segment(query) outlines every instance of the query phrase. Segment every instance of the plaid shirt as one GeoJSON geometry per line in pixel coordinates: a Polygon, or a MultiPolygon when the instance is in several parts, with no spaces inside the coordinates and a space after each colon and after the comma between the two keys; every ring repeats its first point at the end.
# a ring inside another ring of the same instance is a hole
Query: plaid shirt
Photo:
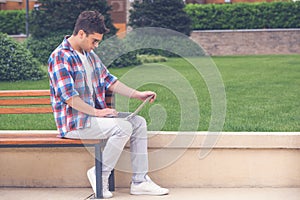
{"type": "Polygon", "coordinates": [[[90,127],[90,116],[73,108],[66,104],[67,100],[74,96],[79,96],[83,101],[92,106],[98,108],[106,108],[107,106],[105,102],[105,92],[117,79],[115,76],[111,75],[99,58],[94,52],[87,53],[87,57],[94,71],[94,75],[92,79],[95,99],[92,96],[92,91],[89,90],[87,82],[87,77],[86,72],[78,55],[74,49],[71,46],[66,36],[62,43],[53,52],[49,58],[48,63],[48,70],[50,82],[50,94],[51,103],[57,128],[63,138],[67,132],[87,127],[90,127]]]}

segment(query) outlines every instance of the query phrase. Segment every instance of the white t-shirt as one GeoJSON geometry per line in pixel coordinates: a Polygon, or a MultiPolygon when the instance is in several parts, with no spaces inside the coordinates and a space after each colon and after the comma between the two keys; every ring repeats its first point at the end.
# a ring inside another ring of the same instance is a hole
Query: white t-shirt
{"type": "Polygon", "coordinates": [[[80,58],[82,63],[83,63],[83,68],[84,66],[87,76],[87,83],[90,91],[93,97],[93,90],[94,92],[93,87],[92,80],[93,72],[93,68],[88,60],[85,51],[84,54],[80,53],[81,52],[76,51],[80,58]]]}

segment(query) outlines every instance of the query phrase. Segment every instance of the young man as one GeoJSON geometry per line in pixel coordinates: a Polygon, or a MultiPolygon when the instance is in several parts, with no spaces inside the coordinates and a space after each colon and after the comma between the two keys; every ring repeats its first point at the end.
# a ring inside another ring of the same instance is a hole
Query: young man
{"type": "MultiPolygon", "coordinates": [[[[160,195],[168,194],[168,189],[162,188],[156,184],[147,176],[148,168],[147,139],[147,126],[143,117],[135,116],[128,121],[118,117],[118,112],[114,109],[107,108],[105,101],[105,91],[109,90],[128,97],[143,100],[152,95],[150,102],[154,102],[156,95],[153,91],[138,91],[129,87],[117,80],[106,68],[98,57],[93,51],[98,45],[101,40],[103,35],[109,31],[105,26],[104,22],[104,18],[98,11],[84,11],[78,16],[72,36],[66,36],[61,44],[54,50],[49,59],[48,63],[49,65],[48,70],[50,81],[51,102],[57,127],[62,137],[77,139],[99,139],[108,138],[107,143],[103,151],[103,194],[104,198],[109,198],[113,196],[108,189],[108,178],[112,170],[115,166],[124,147],[128,140],[130,140],[131,158],[133,173],[130,194],[137,194],[160,195]],[[114,116],[117,118],[110,118],[106,116],[114,116]]],[[[95,171],[95,166],[86,173],[94,191],[96,190],[95,171]]]]}

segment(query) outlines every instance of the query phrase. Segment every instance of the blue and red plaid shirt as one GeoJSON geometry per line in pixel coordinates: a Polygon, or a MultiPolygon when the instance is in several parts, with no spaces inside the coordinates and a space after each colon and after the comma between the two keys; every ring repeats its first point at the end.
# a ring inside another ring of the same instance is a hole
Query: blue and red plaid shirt
{"type": "Polygon", "coordinates": [[[50,94],[51,103],[57,128],[63,138],[67,132],[87,127],[90,127],[90,116],[71,107],[66,104],[67,100],[74,96],[78,96],[85,102],[93,107],[102,108],[106,108],[107,106],[105,102],[105,92],[117,79],[115,76],[111,75],[99,58],[94,52],[87,53],[87,57],[94,71],[94,76],[92,76],[92,80],[94,92],[94,99],[92,96],[93,91],[89,91],[86,72],[78,55],[74,49],[71,46],[67,39],[67,36],[63,41],[53,52],[50,56],[48,62],[48,71],[50,82],[50,94]]]}

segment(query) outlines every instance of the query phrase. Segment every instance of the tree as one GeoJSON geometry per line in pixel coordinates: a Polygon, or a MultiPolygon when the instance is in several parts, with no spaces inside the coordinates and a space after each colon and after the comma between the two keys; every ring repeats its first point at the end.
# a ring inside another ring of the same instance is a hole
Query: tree
{"type": "Polygon", "coordinates": [[[31,33],[33,37],[39,38],[53,35],[53,33],[67,33],[71,34],[73,30],[76,20],[78,16],[82,11],[89,10],[96,10],[103,14],[105,18],[105,22],[106,26],[110,29],[110,33],[106,36],[116,35],[117,30],[112,23],[112,21],[109,12],[112,8],[107,3],[107,1],[99,0],[39,0],[40,6],[36,9],[32,11],[31,16],[31,21],[30,25],[31,29],[31,33]]]}
{"type": "Polygon", "coordinates": [[[107,3],[107,1],[99,0],[39,0],[40,6],[36,9],[31,12],[30,23],[30,27],[31,37],[27,41],[27,45],[34,57],[38,59],[41,63],[46,64],[51,53],[62,41],[65,35],[71,35],[77,18],[82,11],[89,10],[97,10],[104,15],[105,19],[105,24],[110,30],[110,32],[104,36],[104,39],[116,34],[117,30],[114,26],[111,18],[109,12],[111,8],[107,3]]]}
{"type": "Polygon", "coordinates": [[[142,2],[136,1],[132,4],[133,9],[130,11],[130,15],[129,24],[132,28],[149,27],[158,27],[171,29],[185,34],[189,36],[191,31],[191,20],[187,14],[184,10],[185,5],[182,0],[143,0],[142,2]]]}

